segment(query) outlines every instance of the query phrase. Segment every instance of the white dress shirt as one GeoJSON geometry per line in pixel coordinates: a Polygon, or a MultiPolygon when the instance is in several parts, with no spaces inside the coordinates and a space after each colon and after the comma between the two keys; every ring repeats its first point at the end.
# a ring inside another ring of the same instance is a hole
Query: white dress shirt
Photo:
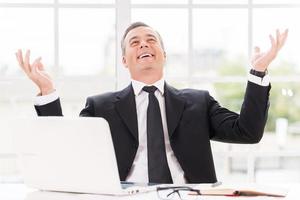
{"type": "MultiPolygon", "coordinates": [[[[135,182],[148,182],[148,173],[147,150],[147,117],[148,97],[148,93],[142,90],[142,89],[146,84],[138,81],[132,80],[132,84],[135,96],[137,114],[138,126],[139,146],[133,164],[126,181],[135,182]]],[[[168,132],[166,117],[165,103],[164,96],[164,79],[162,79],[153,84],[157,89],[154,94],[158,100],[161,112],[166,152],[167,159],[172,178],[174,184],[181,184],[186,182],[184,177],[184,173],[171,148],[170,143],[168,132]]],[[[37,96],[35,100],[35,105],[44,105],[50,103],[58,98],[58,92],[54,91],[53,93],[43,96],[37,96]]],[[[262,78],[256,76],[249,73],[248,78],[249,81],[262,86],[268,86],[270,82],[269,74],[262,78]]]]}
{"type": "MultiPolygon", "coordinates": [[[[146,84],[138,81],[132,80],[132,84],[135,96],[137,115],[138,125],[139,145],[136,156],[133,163],[132,167],[126,180],[132,182],[148,182],[148,172],[147,149],[147,110],[149,101],[148,97],[148,93],[142,90],[142,89],[146,84]]],[[[151,85],[158,87],[154,94],[158,100],[161,112],[162,121],[164,136],[166,152],[167,159],[173,182],[177,184],[185,183],[184,173],[175,156],[171,148],[170,143],[166,118],[165,102],[164,97],[164,78],[151,85]]]]}

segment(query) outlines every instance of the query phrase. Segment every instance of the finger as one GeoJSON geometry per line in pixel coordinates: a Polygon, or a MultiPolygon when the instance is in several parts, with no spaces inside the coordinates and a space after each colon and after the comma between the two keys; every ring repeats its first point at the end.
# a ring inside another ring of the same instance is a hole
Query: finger
{"type": "Polygon", "coordinates": [[[25,65],[23,59],[22,50],[19,49],[17,53],[16,52],[17,59],[19,63],[19,64],[25,73],[28,74],[30,73],[30,68],[29,70],[28,65],[25,65]]]}
{"type": "Polygon", "coordinates": [[[279,48],[280,50],[285,43],[288,35],[288,29],[285,30],[285,31],[281,36],[280,41],[279,48]]]}
{"type": "Polygon", "coordinates": [[[254,52],[255,54],[259,54],[260,52],[260,48],[257,46],[254,47],[254,52]]]}
{"type": "Polygon", "coordinates": [[[275,40],[275,38],[271,35],[269,35],[270,40],[271,42],[271,46],[268,52],[269,56],[270,55],[270,53],[273,58],[277,53],[278,49],[278,45],[275,40]]]}
{"type": "Polygon", "coordinates": [[[41,61],[42,58],[40,57],[37,67],[38,67],[38,70],[43,71],[44,71],[44,66],[41,61]]]}
{"type": "Polygon", "coordinates": [[[41,58],[40,56],[39,58],[38,58],[32,63],[31,67],[31,71],[33,75],[36,75],[38,70],[38,66],[40,62],[41,58]]]}
{"type": "Polygon", "coordinates": [[[257,46],[254,47],[254,52],[251,58],[251,62],[253,63],[254,62],[261,56],[260,50],[261,49],[257,46]]]}
{"type": "Polygon", "coordinates": [[[280,43],[280,39],[281,35],[278,28],[277,30],[276,28],[276,41],[277,47],[280,43]]]}
{"type": "Polygon", "coordinates": [[[270,34],[269,37],[271,44],[271,48],[276,48],[277,45],[274,37],[270,34]]]}
{"type": "Polygon", "coordinates": [[[21,67],[23,68],[23,63],[24,65],[23,61],[22,52],[19,48],[18,50],[15,54],[18,62],[21,67]]]}
{"type": "Polygon", "coordinates": [[[27,50],[25,55],[24,66],[28,71],[29,72],[31,72],[30,59],[30,50],[27,50]]]}
{"type": "Polygon", "coordinates": [[[46,78],[47,78],[47,76],[44,70],[40,70],[40,68],[44,65],[40,62],[38,62],[36,66],[37,68],[35,69],[37,69],[36,73],[40,76],[46,78]]]}
{"type": "Polygon", "coordinates": [[[40,62],[41,58],[42,57],[38,57],[38,58],[34,60],[34,62],[30,65],[29,66],[30,70],[32,73],[36,73],[38,69],[38,63],[40,62]]]}

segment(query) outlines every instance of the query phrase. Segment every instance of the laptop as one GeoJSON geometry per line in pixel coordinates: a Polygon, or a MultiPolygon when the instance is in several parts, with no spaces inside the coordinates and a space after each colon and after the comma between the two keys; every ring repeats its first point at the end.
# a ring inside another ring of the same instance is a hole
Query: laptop
{"type": "Polygon", "coordinates": [[[125,184],[126,188],[124,190],[120,181],[115,154],[109,126],[106,120],[102,118],[80,117],[76,118],[56,117],[37,117],[35,118],[9,119],[6,125],[9,126],[9,130],[13,136],[13,141],[20,165],[21,171],[25,184],[30,187],[50,191],[57,191],[98,194],[117,195],[126,195],[156,190],[156,186],[137,186],[134,184],[125,184]]]}

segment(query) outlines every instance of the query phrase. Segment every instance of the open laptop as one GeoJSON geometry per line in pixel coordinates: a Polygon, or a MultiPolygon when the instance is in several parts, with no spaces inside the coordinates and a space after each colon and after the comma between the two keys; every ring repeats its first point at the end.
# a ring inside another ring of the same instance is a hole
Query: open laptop
{"type": "Polygon", "coordinates": [[[123,188],[119,178],[116,159],[109,127],[107,121],[102,118],[80,117],[76,118],[56,117],[35,117],[37,118],[9,119],[6,125],[13,136],[13,142],[20,162],[21,170],[24,179],[24,183],[30,187],[37,188],[43,190],[56,191],[116,195],[125,195],[155,190],[155,186],[145,187],[147,186],[136,186],[123,188]]]}

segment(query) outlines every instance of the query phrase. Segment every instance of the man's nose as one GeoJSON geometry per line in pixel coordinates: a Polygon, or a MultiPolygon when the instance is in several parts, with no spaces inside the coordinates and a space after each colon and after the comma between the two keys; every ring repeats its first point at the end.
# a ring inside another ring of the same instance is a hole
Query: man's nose
{"type": "Polygon", "coordinates": [[[147,42],[143,40],[142,40],[140,44],[140,48],[146,48],[144,47],[148,48],[149,47],[147,42]]]}

